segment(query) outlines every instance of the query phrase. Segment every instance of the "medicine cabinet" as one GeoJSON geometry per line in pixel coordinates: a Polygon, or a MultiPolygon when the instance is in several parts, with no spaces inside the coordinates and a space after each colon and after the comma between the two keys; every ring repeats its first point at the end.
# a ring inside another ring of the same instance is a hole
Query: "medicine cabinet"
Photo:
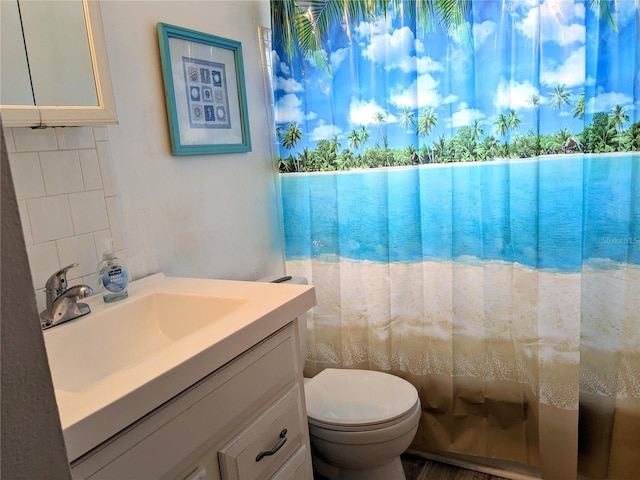
{"type": "Polygon", "coordinates": [[[7,127],[30,126],[34,127],[100,125],[116,124],[117,120],[107,58],[99,4],[97,0],[2,0],[0,16],[0,109],[3,125],[7,127]]]}

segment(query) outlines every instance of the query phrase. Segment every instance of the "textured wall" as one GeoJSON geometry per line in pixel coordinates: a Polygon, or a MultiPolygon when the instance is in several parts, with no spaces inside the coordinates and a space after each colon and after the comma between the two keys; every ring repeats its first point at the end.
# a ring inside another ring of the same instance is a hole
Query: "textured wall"
{"type": "Polygon", "coordinates": [[[4,138],[0,137],[2,146],[1,189],[1,293],[1,316],[0,320],[1,336],[0,364],[1,374],[1,446],[0,475],[7,479],[49,479],[64,480],[70,478],[69,469],[42,335],[38,318],[21,225],[6,152],[4,138]]]}

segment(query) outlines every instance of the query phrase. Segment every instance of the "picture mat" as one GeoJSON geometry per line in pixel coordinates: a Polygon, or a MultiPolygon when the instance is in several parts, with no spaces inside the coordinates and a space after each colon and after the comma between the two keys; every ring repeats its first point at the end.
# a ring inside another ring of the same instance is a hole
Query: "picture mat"
{"type": "Polygon", "coordinates": [[[177,38],[169,37],[168,42],[171,60],[171,64],[177,121],[179,126],[180,140],[181,145],[239,144],[243,143],[242,127],[237,86],[238,84],[235,65],[235,55],[233,51],[226,49],[177,38]],[[229,111],[230,129],[191,128],[189,107],[183,62],[183,57],[199,60],[225,64],[225,69],[229,111]],[[215,130],[215,138],[210,134],[215,130]]]}

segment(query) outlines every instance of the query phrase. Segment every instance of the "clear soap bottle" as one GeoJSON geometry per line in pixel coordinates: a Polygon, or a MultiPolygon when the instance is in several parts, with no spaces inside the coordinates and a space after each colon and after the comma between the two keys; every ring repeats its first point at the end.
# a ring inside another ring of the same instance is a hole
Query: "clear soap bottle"
{"type": "Polygon", "coordinates": [[[103,260],[98,264],[97,273],[99,286],[104,302],[109,303],[122,300],[128,297],[128,292],[127,288],[129,280],[128,270],[124,264],[116,255],[113,250],[112,243],[110,239],[105,242],[105,247],[103,253],[103,260]]]}

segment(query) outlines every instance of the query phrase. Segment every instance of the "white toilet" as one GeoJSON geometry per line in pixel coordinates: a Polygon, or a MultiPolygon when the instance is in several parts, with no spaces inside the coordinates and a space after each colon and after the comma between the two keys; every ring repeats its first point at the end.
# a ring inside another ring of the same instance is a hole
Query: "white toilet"
{"type": "Polygon", "coordinates": [[[318,473],[331,480],[401,480],[405,479],[400,457],[413,441],[421,414],[421,406],[416,388],[401,377],[375,371],[342,369],[326,369],[311,379],[305,379],[305,394],[314,468],[318,473]]]}
{"type": "MultiPolygon", "coordinates": [[[[330,480],[405,480],[400,456],[410,445],[416,433],[421,413],[421,405],[416,388],[404,379],[387,373],[364,370],[327,368],[311,379],[305,378],[304,386],[314,471],[330,480]]],[[[303,369],[306,345],[306,317],[299,317],[299,324],[303,369]]],[[[308,283],[303,277],[293,277],[289,282],[301,284],[308,283]]],[[[276,277],[266,277],[263,281],[272,281],[276,277]]]]}

